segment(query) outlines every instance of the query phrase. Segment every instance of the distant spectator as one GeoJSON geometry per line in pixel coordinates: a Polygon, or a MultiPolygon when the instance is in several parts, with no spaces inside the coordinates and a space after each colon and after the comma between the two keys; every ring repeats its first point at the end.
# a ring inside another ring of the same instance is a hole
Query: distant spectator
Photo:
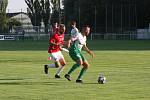
{"type": "Polygon", "coordinates": [[[58,27],[58,23],[56,21],[54,24],[53,22],[52,29],[52,34],[58,32],[59,28],[58,27]]]}
{"type": "Polygon", "coordinates": [[[23,28],[20,27],[16,29],[17,39],[18,40],[24,40],[24,36],[25,32],[23,29],[23,28]]]}
{"type": "MultiPolygon", "coordinates": [[[[71,28],[72,26],[71,33],[71,37],[69,38],[73,38],[76,37],[79,33],[79,31],[77,27],[76,26],[76,21],[72,20],[74,21],[71,21],[71,28]]],[[[71,41],[71,39],[70,39],[67,41],[68,43],[67,47],[70,47],[71,41]]]]}

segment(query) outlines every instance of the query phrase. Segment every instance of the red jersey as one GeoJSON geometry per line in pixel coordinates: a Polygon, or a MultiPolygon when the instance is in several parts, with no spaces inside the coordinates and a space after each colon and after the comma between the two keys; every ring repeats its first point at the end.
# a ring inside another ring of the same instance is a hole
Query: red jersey
{"type": "Polygon", "coordinates": [[[64,41],[64,33],[62,34],[54,33],[56,34],[53,34],[49,41],[50,45],[49,48],[48,53],[51,53],[60,51],[60,45],[63,45],[64,41]],[[59,45],[54,45],[50,43],[55,42],[57,44],[61,44],[59,45]]]}
{"type": "Polygon", "coordinates": [[[59,28],[57,27],[53,27],[53,33],[57,33],[59,30],[59,28]]]}

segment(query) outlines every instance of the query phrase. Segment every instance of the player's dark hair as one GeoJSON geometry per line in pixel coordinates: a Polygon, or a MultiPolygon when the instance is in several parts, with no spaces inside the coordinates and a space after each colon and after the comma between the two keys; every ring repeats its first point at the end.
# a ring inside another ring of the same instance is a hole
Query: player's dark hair
{"type": "Polygon", "coordinates": [[[73,20],[72,22],[71,20],[71,25],[75,25],[76,23],[77,22],[73,20]]]}
{"type": "Polygon", "coordinates": [[[59,27],[65,27],[65,25],[63,24],[59,24],[59,27]]]}
{"type": "Polygon", "coordinates": [[[62,33],[64,32],[60,31],[61,28],[66,28],[64,24],[59,24],[59,32],[60,34],[64,34],[62,33]]]}
{"type": "Polygon", "coordinates": [[[82,28],[82,32],[86,30],[86,28],[90,28],[90,26],[88,25],[83,25],[82,28]]]}
{"type": "Polygon", "coordinates": [[[83,25],[82,28],[89,27],[90,29],[90,26],[88,25],[83,25]]]}

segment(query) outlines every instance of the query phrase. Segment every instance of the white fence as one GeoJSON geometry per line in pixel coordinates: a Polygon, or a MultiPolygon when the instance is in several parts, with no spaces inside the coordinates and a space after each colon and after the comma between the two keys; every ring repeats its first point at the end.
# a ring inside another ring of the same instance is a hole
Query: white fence
{"type": "Polygon", "coordinates": [[[137,29],[137,39],[150,39],[150,29],[137,29]]]}
{"type": "Polygon", "coordinates": [[[91,40],[95,39],[106,40],[133,40],[137,39],[137,34],[132,34],[134,33],[130,34],[118,34],[112,33],[109,33],[105,34],[91,34],[90,37],[91,40]]]}
{"type": "MultiPolygon", "coordinates": [[[[38,26],[33,26],[35,27],[14,27],[13,31],[9,32],[11,33],[5,34],[0,34],[0,40],[48,40],[52,34],[52,32],[51,28],[47,31],[49,31],[47,35],[44,31],[45,29],[41,27],[40,29],[38,26]]],[[[92,40],[96,39],[101,40],[131,40],[146,39],[150,39],[150,29],[138,29],[135,31],[128,31],[120,33],[92,33],[89,35],[88,39],[92,40]]],[[[65,36],[66,38],[70,36],[70,34],[65,34],[65,36]]]]}
{"type": "MultiPolygon", "coordinates": [[[[112,33],[114,34],[109,33],[105,34],[97,34],[91,33],[89,37],[88,38],[88,39],[93,40],[97,39],[98,40],[137,40],[144,39],[142,40],[146,39],[150,39],[150,33],[145,33],[135,34],[131,33],[133,34],[116,34],[112,33]]],[[[4,35],[0,35],[0,40],[48,40],[50,38],[51,34],[39,33],[26,33],[24,34],[18,34],[4,35]]],[[[65,36],[67,39],[70,35],[71,34],[65,34],[65,36]]]]}
{"type": "Polygon", "coordinates": [[[124,33],[102,33],[104,34],[100,33],[91,33],[90,38],[91,40],[96,39],[111,40],[133,40],[144,39],[142,40],[146,39],[150,39],[150,29],[137,29],[137,31],[131,32],[133,31],[129,31],[124,33]]]}

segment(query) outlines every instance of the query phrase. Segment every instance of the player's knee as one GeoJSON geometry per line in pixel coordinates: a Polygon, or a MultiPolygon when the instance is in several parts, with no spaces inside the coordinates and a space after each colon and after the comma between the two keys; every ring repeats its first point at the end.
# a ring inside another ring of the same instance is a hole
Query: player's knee
{"type": "Polygon", "coordinates": [[[80,61],[76,63],[79,65],[82,65],[83,63],[84,62],[80,61]]]}
{"type": "Polygon", "coordinates": [[[64,66],[66,65],[66,62],[62,62],[61,65],[64,66]]]}
{"type": "Polygon", "coordinates": [[[79,66],[83,64],[83,62],[79,62],[77,63],[79,66]]]}
{"type": "Polygon", "coordinates": [[[57,69],[59,67],[61,67],[57,64],[55,64],[57,69]]]}
{"type": "Polygon", "coordinates": [[[88,69],[90,65],[87,63],[83,63],[83,67],[87,69],[88,69]]]}
{"type": "Polygon", "coordinates": [[[63,66],[67,65],[66,64],[65,60],[60,60],[60,64],[63,66]]]}
{"type": "Polygon", "coordinates": [[[86,69],[88,69],[90,67],[88,66],[82,66],[86,69]]]}
{"type": "Polygon", "coordinates": [[[55,64],[56,68],[60,67],[60,64],[57,62],[55,62],[55,64]]]}

